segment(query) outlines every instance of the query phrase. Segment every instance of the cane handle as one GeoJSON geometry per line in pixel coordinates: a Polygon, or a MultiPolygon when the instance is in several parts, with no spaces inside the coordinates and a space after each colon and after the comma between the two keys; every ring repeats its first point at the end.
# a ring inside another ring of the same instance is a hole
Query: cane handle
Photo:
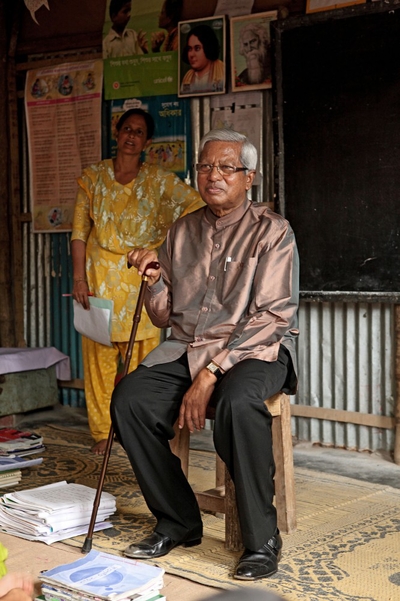
{"type": "MultiPolygon", "coordinates": [[[[149,263],[148,263],[145,269],[145,273],[148,268],[153,269],[158,269],[160,268],[160,264],[158,262],[154,261],[153,261],[149,263]]],[[[129,270],[132,266],[128,261],[127,266],[127,267],[129,270]]]]}

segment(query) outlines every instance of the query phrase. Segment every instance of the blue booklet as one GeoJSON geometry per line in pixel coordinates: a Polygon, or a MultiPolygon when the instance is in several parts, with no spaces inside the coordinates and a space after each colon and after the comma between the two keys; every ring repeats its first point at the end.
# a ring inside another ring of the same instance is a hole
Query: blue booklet
{"type": "Polygon", "coordinates": [[[16,457],[8,456],[0,456],[0,472],[13,470],[20,469],[33,466],[42,463],[43,459],[42,457],[33,459],[25,459],[24,457],[14,456],[16,457]]]}
{"type": "Polygon", "coordinates": [[[39,579],[44,585],[48,584],[55,590],[77,592],[80,597],[102,599],[112,601],[118,601],[122,599],[128,599],[135,594],[162,588],[164,570],[157,566],[119,556],[93,550],[89,554],[71,563],[59,566],[41,573],[39,579]]]}

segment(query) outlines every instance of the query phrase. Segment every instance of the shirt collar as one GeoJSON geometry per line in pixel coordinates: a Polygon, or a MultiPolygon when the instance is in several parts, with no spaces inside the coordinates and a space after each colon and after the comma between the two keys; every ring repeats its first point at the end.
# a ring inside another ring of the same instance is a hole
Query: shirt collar
{"type": "Polygon", "coordinates": [[[241,220],[243,216],[246,212],[251,204],[251,202],[247,197],[244,202],[237,208],[228,214],[222,217],[217,217],[211,210],[207,205],[206,210],[205,214],[208,221],[216,228],[220,228],[229,226],[241,220]]]}

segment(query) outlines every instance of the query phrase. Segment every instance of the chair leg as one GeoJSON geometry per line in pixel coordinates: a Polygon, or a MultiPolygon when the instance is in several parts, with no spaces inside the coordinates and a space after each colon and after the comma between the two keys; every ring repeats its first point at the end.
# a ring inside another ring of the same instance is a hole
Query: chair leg
{"type": "Polygon", "coordinates": [[[225,468],[225,548],[230,551],[240,551],[243,547],[242,538],[236,502],[235,489],[234,484],[226,467],[225,468]]]}
{"type": "Polygon", "coordinates": [[[283,532],[289,534],[295,531],[297,527],[296,516],[295,491],[291,426],[290,403],[288,396],[281,400],[281,414],[274,417],[272,421],[272,431],[274,459],[276,468],[275,477],[275,497],[278,521],[278,528],[283,532]]]}
{"type": "Polygon", "coordinates": [[[186,477],[188,477],[189,461],[189,452],[190,434],[188,429],[186,425],[180,430],[178,426],[178,422],[176,422],[174,426],[175,436],[170,442],[170,447],[173,453],[180,458],[181,462],[182,469],[186,477]]]}
{"type": "Polygon", "coordinates": [[[217,453],[216,454],[216,479],[215,477],[216,484],[216,488],[220,487],[225,485],[225,465],[224,463],[217,453]]]}

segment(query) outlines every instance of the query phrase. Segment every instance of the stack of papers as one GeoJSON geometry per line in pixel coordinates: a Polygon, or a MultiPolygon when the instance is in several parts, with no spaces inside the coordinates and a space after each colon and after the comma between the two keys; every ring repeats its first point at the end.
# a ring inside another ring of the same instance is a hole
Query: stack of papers
{"type": "Polygon", "coordinates": [[[88,297],[90,310],[84,309],[81,304],[74,300],[73,302],[74,320],[74,326],[77,331],[83,335],[97,342],[108,346],[112,346],[111,337],[111,326],[113,311],[113,302],[112,300],[95,297],[88,297]]]}
{"type": "Polygon", "coordinates": [[[40,577],[42,593],[46,601],[120,601],[124,600],[149,601],[166,599],[159,592],[164,585],[163,580],[164,570],[160,567],[118,556],[92,550],[88,555],[71,563],[59,566],[41,573],[40,577]]]}
{"type": "Polygon", "coordinates": [[[43,439],[40,435],[32,432],[24,431],[12,428],[0,428],[0,456],[24,456],[40,452],[44,450],[43,439]]]}
{"type": "MultiPolygon", "coordinates": [[[[22,491],[7,493],[0,497],[0,531],[29,540],[41,541],[50,544],[57,541],[87,533],[92,513],[96,490],[83,485],[63,481],[57,483],[22,491]]],[[[116,510],[116,502],[114,496],[103,491],[100,500],[94,531],[110,528],[112,524],[106,521],[116,510]]]]}

